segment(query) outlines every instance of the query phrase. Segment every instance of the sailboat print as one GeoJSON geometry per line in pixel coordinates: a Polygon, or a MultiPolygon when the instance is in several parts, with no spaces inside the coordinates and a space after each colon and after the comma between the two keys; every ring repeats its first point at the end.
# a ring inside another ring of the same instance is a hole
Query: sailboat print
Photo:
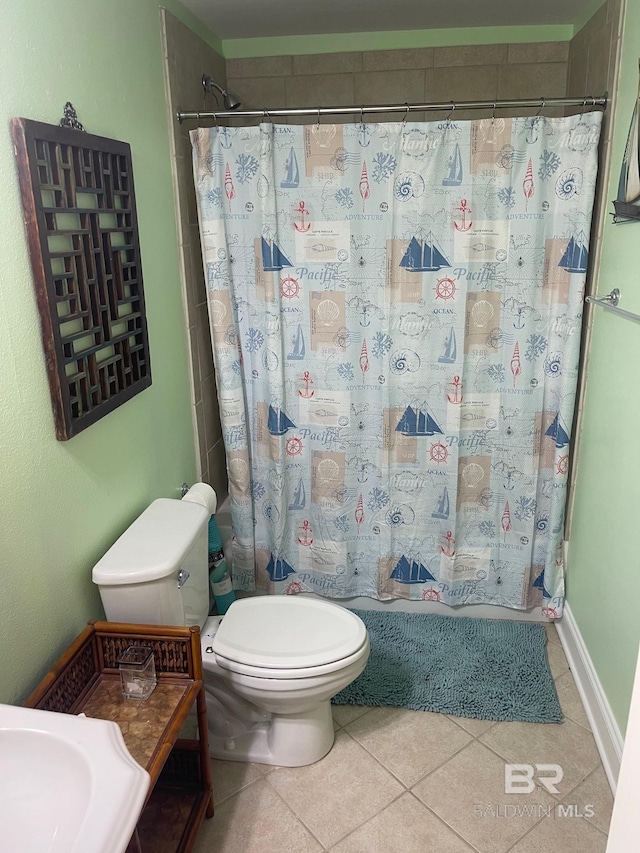
{"type": "Polygon", "coordinates": [[[306,491],[302,477],[300,477],[298,484],[294,492],[292,501],[288,506],[289,511],[303,510],[306,505],[306,491]]]}
{"type": "Polygon", "coordinates": [[[560,449],[568,445],[570,440],[567,433],[560,423],[559,417],[559,413],[558,413],[549,427],[545,432],[546,436],[553,438],[556,444],[556,448],[560,449]]]}
{"type": "Polygon", "coordinates": [[[438,363],[451,364],[456,361],[457,353],[456,337],[453,325],[445,342],[444,352],[438,358],[438,363]]]}
{"type": "Polygon", "coordinates": [[[426,409],[415,409],[408,405],[395,430],[407,436],[432,436],[443,432],[439,425],[426,409]]]}
{"type": "Polygon", "coordinates": [[[297,332],[293,339],[293,348],[286,358],[289,360],[300,360],[304,359],[306,351],[304,336],[301,324],[298,324],[297,332]]]}
{"type": "Polygon", "coordinates": [[[585,235],[582,231],[575,237],[572,236],[562,257],[558,265],[570,273],[586,273],[588,264],[588,252],[585,246],[585,235]]]}
{"type": "Polygon", "coordinates": [[[418,559],[413,558],[409,560],[404,554],[398,562],[390,576],[391,579],[401,583],[410,584],[423,583],[427,581],[435,581],[435,577],[431,574],[426,566],[418,559]]]}
{"type": "Polygon", "coordinates": [[[613,202],[615,211],[614,222],[619,217],[626,219],[640,219],[640,206],[635,204],[640,198],[640,136],[639,132],[640,114],[640,79],[639,88],[633,111],[619,178],[617,197],[613,202]]]}
{"type": "Polygon", "coordinates": [[[281,188],[297,188],[299,185],[299,168],[297,159],[294,148],[291,146],[289,155],[285,163],[285,179],[280,183],[281,188]]]}
{"type": "Polygon", "coordinates": [[[267,241],[263,236],[261,239],[263,271],[279,271],[286,267],[291,267],[292,263],[288,259],[283,253],[275,241],[267,241]]]}
{"type": "Polygon", "coordinates": [[[295,573],[295,569],[285,560],[282,558],[277,558],[271,553],[266,569],[272,581],[281,581],[286,579],[290,574],[295,573]]]}
{"type": "Polygon", "coordinates": [[[449,517],[450,506],[447,487],[445,486],[439,498],[435,511],[430,515],[434,518],[445,520],[449,517]]]}
{"type": "Polygon", "coordinates": [[[270,434],[276,436],[283,435],[290,429],[296,426],[293,422],[284,412],[285,411],[275,409],[272,405],[269,405],[268,414],[268,430],[270,434]]]}
{"type": "Polygon", "coordinates": [[[400,263],[400,266],[410,272],[437,271],[444,267],[450,267],[451,265],[437,245],[435,238],[431,231],[423,241],[418,240],[415,236],[411,238],[410,242],[400,263]]]}
{"type": "Polygon", "coordinates": [[[459,143],[456,143],[454,153],[450,161],[450,167],[448,175],[442,182],[442,186],[458,186],[462,183],[463,177],[463,168],[459,143]]]}

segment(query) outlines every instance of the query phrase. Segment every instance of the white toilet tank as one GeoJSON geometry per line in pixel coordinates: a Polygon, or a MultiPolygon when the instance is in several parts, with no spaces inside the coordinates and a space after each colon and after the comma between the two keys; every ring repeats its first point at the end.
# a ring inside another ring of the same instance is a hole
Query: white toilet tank
{"type": "Polygon", "coordinates": [[[208,533],[209,511],[198,503],[169,499],[156,499],[127,529],[94,567],[92,577],[99,588],[107,620],[121,622],[202,627],[208,615],[209,604],[208,551],[208,533]]]}

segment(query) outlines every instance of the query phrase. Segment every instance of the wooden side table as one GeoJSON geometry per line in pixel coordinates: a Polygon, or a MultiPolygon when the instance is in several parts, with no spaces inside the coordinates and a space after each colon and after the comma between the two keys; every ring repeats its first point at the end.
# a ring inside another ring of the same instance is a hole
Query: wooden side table
{"type": "Polygon", "coordinates": [[[213,805],[206,708],[201,658],[200,633],[198,628],[141,625],[105,622],[91,622],[64,653],[23,705],[39,709],[112,720],[119,724],[127,747],[136,761],[147,770],[151,778],[150,790],[133,839],[128,849],[145,853],[187,853],[192,850],[203,817],[213,817],[213,805]],[[123,698],[117,660],[131,644],[153,648],[157,685],[150,697],[143,701],[123,698]],[[180,739],[179,734],[194,703],[196,707],[198,738],[180,739]]]}

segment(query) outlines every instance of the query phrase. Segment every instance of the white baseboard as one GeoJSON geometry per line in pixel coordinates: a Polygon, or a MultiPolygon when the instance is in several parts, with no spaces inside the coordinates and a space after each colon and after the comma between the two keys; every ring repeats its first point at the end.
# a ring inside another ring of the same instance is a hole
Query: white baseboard
{"type": "Polygon", "coordinates": [[[563,617],[555,623],[559,637],[568,661],[579,693],[584,705],[612,792],[615,796],[624,743],[623,739],[577,624],[569,606],[565,603],[563,617]]]}

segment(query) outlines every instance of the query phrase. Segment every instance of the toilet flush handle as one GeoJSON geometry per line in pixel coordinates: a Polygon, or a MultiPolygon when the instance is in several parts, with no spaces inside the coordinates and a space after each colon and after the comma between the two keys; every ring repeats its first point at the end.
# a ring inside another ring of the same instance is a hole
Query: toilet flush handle
{"type": "Polygon", "coordinates": [[[190,575],[188,571],[181,569],[179,571],[177,581],[178,589],[181,589],[188,579],[190,575]]]}

